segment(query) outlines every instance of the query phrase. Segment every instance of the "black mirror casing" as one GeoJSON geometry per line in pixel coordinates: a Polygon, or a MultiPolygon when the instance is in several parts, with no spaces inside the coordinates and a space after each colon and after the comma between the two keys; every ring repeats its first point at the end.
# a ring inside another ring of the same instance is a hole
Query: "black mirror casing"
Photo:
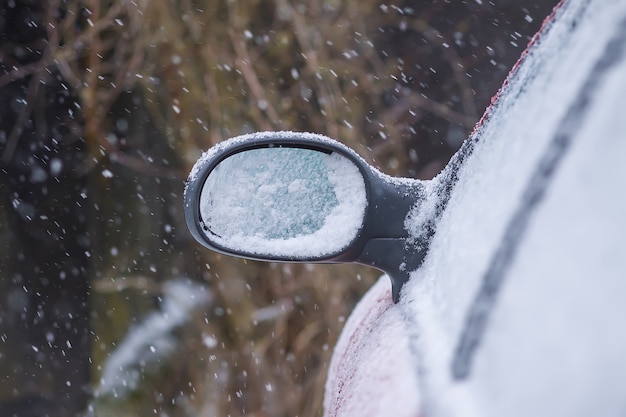
{"type": "Polygon", "coordinates": [[[424,198],[424,186],[422,181],[389,177],[372,167],[350,148],[325,136],[308,133],[290,132],[260,132],[230,139],[213,147],[200,158],[189,175],[184,194],[184,211],[187,225],[193,237],[206,248],[221,253],[253,260],[281,262],[334,263],[353,262],[373,266],[387,273],[392,282],[392,295],[394,302],[398,302],[401,288],[408,278],[410,272],[420,266],[426,250],[410,240],[404,223],[409,210],[418,202],[424,198]],[[249,150],[263,148],[286,148],[284,147],[310,149],[330,154],[334,152],[346,158],[356,166],[363,177],[367,202],[362,225],[356,236],[344,249],[328,255],[300,258],[296,256],[260,256],[250,252],[229,249],[212,240],[205,230],[200,211],[200,198],[204,184],[210,174],[221,161],[235,154],[249,150]]]}

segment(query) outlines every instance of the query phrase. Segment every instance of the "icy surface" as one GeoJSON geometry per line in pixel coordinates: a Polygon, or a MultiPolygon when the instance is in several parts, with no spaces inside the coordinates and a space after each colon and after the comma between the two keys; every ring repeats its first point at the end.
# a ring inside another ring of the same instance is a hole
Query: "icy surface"
{"type": "MultiPolygon", "coordinates": [[[[390,314],[377,301],[381,283],[374,287],[354,312],[342,334],[330,368],[325,414],[332,415],[335,409],[352,410],[341,415],[361,416],[368,407],[375,409],[406,382],[379,383],[382,375],[395,374],[390,369],[363,376],[380,389],[375,394],[366,381],[346,391],[343,386],[370,366],[398,354],[406,357],[388,365],[407,378],[417,377],[412,393],[420,399],[414,416],[623,416],[626,410],[626,334],[623,330],[626,313],[626,163],[626,125],[623,118],[626,105],[626,60],[621,52],[607,53],[610,38],[623,34],[615,51],[626,46],[626,3],[608,0],[586,1],[567,1],[502,89],[500,97],[470,140],[477,142],[473,153],[464,163],[450,200],[439,221],[423,266],[414,272],[402,292],[396,326],[381,328],[390,314]],[[461,355],[457,349],[470,327],[468,315],[479,310],[489,317],[475,342],[467,373],[459,377],[453,366],[461,355]],[[510,234],[521,236],[498,285],[486,286],[485,278],[510,234]],[[525,213],[518,210],[540,178],[534,189],[544,189],[526,222],[519,222],[523,230],[510,230],[525,213]],[[395,346],[361,347],[354,342],[363,339],[409,341],[409,348],[401,353],[395,346]],[[581,92],[600,68],[613,59],[610,69],[597,73],[597,83],[582,100],[581,92]],[[562,157],[551,176],[536,175],[551,168],[543,163],[556,160],[550,152],[562,152],[562,157]],[[480,302],[479,294],[493,294],[480,302]],[[586,109],[577,113],[576,106],[586,109]]],[[[434,216],[438,195],[433,195],[413,211],[405,223],[414,238],[424,237],[422,227],[434,216]]],[[[407,394],[376,415],[396,415],[398,410],[417,406],[407,394]]],[[[427,186],[427,193],[445,189],[438,186],[450,172],[444,172],[427,186]]]]}
{"type": "Polygon", "coordinates": [[[358,168],[348,159],[336,153],[328,154],[314,150],[284,147],[255,149],[235,154],[222,161],[209,175],[201,193],[200,206],[201,217],[210,230],[210,239],[227,248],[258,255],[295,257],[300,258],[329,255],[346,247],[356,236],[362,225],[367,202],[364,180],[358,168]]]}

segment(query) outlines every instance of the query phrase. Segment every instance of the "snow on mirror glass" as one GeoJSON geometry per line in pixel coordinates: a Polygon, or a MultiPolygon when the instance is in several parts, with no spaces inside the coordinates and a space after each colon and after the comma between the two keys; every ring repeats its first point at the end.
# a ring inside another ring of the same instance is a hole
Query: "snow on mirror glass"
{"type": "Polygon", "coordinates": [[[224,248],[259,256],[301,259],[329,256],[338,253],[352,242],[361,228],[367,203],[364,179],[357,166],[345,157],[338,154],[302,148],[275,147],[246,150],[224,159],[212,170],[203,186],[200,198],[200,215],[208,238],[224,248]]]}

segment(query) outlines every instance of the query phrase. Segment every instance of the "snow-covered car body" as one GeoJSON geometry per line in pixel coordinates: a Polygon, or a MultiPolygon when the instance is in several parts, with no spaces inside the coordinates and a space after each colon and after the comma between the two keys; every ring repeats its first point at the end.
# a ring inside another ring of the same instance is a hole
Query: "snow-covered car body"
{"type": "Polygon", "coordinates": [[[473,134],[443,172],[430,183],[432,187],[454,175],[453,185],[440,213],[432,213],[439,205],[434,201],[421,203],[420,212],[406,218],[408,232],[418,238],[427,220],[437,216],[435,228],[424,263],[410,275],[397,304],[392,304],[388,282],[382,279],[364,297],[347,322],[333,355],[326,388],[325,416],[626,416],[626,155],[626,2],[607,0],[571,0],[559,5],[521,58],[473,134]]]}

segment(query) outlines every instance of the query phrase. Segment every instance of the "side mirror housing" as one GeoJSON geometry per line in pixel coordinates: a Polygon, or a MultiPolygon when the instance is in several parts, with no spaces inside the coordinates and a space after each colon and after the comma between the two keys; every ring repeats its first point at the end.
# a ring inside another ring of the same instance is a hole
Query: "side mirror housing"
{"type": "Polygon", "coordinates": [[[339,142],[317,134],[290,132],[262,132],[232,138],[213,147],[196,162],[188,178],[184,198],[184,209],[187,225],[194,238],[208,249],[225,254],[254,260],[280,262],[335,263],[354,262],[373,266],[387,273],[392,282],[392,295],[395,303],[399,300],[400,290],[409,275],[423,260],[425,249],[409,239],[404,221],[410,209],[426,197],[423,181],[390,177],[373,168],[352,150],[339,142]]]}

